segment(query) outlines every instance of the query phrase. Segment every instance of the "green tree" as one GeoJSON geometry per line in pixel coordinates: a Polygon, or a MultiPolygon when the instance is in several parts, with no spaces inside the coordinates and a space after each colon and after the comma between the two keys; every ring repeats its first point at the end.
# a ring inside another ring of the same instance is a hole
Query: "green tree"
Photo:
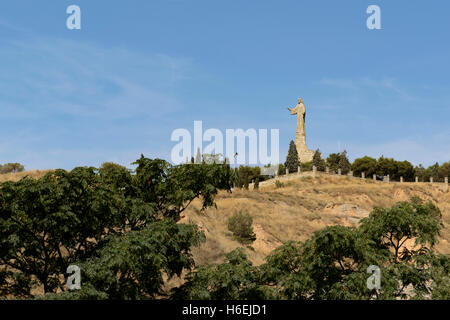
{"type": "Polygon", "coordinates": [[[425,169],[422,164],[420,164],[414,168],[414,175],[419,178],[419,181],[425,181],[425,169]]]}
{"type": "MultiPolygon", "coordinates": [[[[45,293],[49,293],[64,289],[64,281],[60,278],[65,272],[68,265],[75,262],[80,263],[99,255],[102,248],[131,232],[137,232],[149,228],[161,220],[178,221],[181,214],[194,199],[200,198],[204,208],[214,205],[214,198],[219,189],[230,190],[233,183],[234,173],[227,164],[206,164],[173,166],[161,159],[148,159],[142,156],[136,162],[137,166],[135,175],[120,165],[107,163],[99,169],[84,167],[76,168],[69,172],[60,169],[50,173],[40,179],[23,179],[18,182],[7,182],[0,185],[0,269],[0,295],[11,294],[18,297],[29,297],[33,288],[42,285],[45,293]]],[[[92,286],[88,291],[89,296],[97,296],[96,289],[92,286]]],[[[186,229],[181,229],[180,233],[187,233],[186,229]]],[[[180,243],[173,246],[183,247],[180,243]]],[[[109,255],[115,251],[106,251],[109,255]]]]}
{"type": "Polygon", "coordinates": [[[357,176],[361,176],[361,173],[364,172],[366,177],[372,177],[373,174],[375,174],[377,167],[377,160],[373,158],[366,156],[364,157],[355,159],[352,165],[352,169],[356,177],[357,176]]]}
{"type": "Polygon", "coordinates": [[[289,242],[272,252],[261,267],[263,273],[261,281],[276,291],[275,296],[279,299],[388,299],[406,298],[406,287],[410,285],[413,289],[411,293],[414,298],[422,299],[427,295],[434,297],[448,297],[449,285],[441,282],[449,279],[448,257],[434,254],[433,248],[442,225],[440,210],[431,203],[424,204],[416,197],[410,202],[400,202],[390,209],[375,208],[368,217],[362,220],[359,228],[337,226],[328,227],[316,232],[307,242],[289,242]],[[367,275],[366,270],[369,265],[377,265],[381,270],[381,288],[369,290],[366,285],[367,275]],[[416,242],[415,249],[405,245],[408,240],[416,242]]]}
{"type": "Polygon", "coordinates": [[[392,178],[397,174],[398,170],[397,163],[394,159],[390,158],[385,158],[382,156],[378,159],[377,164],[377,168],[376,173],[381,176],[385,176],[389,175],[392,178]]]}
{"type": "Polygon", "coordinates": [[[365,286],[365,278],[361,278],[358,287],[351,282],[347,283],[347,280],[361,269],[368,266],[376,261],[376,254],[367,244],[355,228],[340,226],[331,226],[314,233],[313,237],[305,242],[290,242],[280,247],[268,256],[266,264],[262,266],[267,284],[277,288],[277,297],[281,299],[293,299],[297,300],[312,299],[337,299],[341,293],[347,293],[347,298],[352,299],[361,291],[367,295],[371,294],[365,286]]]}
{"type": "Polygon", "coordinates": [[[428,167],[425,171],[425,177],[426,181],[429,181],[431,177],[435,180],[433,181],[439,181],[439,171],[440,167],[438,162],[435,163],[435,164],[428,167]]]}
{"type": "Polygon", "coordinates": [[[298,172],[299,161],[298,154],[294,141],[291,140],[290,143],[288,153],[286,160],[285,165],[289,172],[290,173],[298,172]]]}
{"type": "Polygon", "coordinates": [[[270,289],[260,284],[260,273],[258,268],[253,266],[244,253],[242,248],[238,248],[226,255],[224,264],[213,264],[200,267],[187,275],[186,281],[181,287],[174,290],[172,296],[173,299],[206,300],[241,300],[245,299],[258,300],[266,299],[270,297],[270,289]]]}
{"type": "Polygon", "coordinates": [[[441,165],[438,170],[438,175],[440,180],[443,181],[445,177],[450,178],[450,161],[448,162],[446,162],[441,165]]]}
{"type": "Polygon", "coordinates": [[[344,152],[341,153],[339,159],[339,167],[344,175],[348,173],[351,169],[351,165],[350,162],[347,157],[347,153],[344,149],[344,152]]]}
{"type": "Polygon", "coordinates": [[[323,160],[319,149],[317,149],[314,154],[313,158],[312,163],[317,169],[319,171],[325,171],[325,161],[323,160]]]}
{"type": "Polygon", "coordinates": [[[40,180],[25,178],[18,182],[8,182],[1,185],[0,190],[0,255],[0,265],[7,267],[3,270],[2,275],[5,280],[4,285],[0,286],[0,293],[21,296],[29,296],[31,289],[41,283],[45,292],[50,292],[62,287],[60,276],[71,262],[78,260],[92,254],[95,248],[102,243],[103,238],[118,220],[118,212],[114,210],[112,203],[113,192],[100,183],[94,168],[77,168],[69,172],[60,169],[48,174],[40,180]]]}
{"type": "Polygon", "coordinates": [[[408,182],[414,181],[415,177],[415,171],[413,166],[410,162],[406,161],[397,161],[397,172],[394,176],[394,179],[400,180],[400,177],[403,177],[405,181],[410,181],[408,182]]]}
{"type": "Polygon", "coordinates": [[[337,172],[338,168],[339,168],[340,158],[341,153],[330,153],[326,160],[326,164],[330,169],[331,172],[337,172]]]}
{"type": "MultiPolygon", "coordinates": [[[[167,295],[163,289],[165,276],[169,279],[175,275],[180,276],[182,271],[192,269],[194,263],[190,249],[204,241],[204,234],[198,231],[196,226],[176,223],[170,219],[153,223],[142,230],[130,232],[123,236],[116,236],[110,239],[104,248],[100,249],[95,256],[77,263],[81,270],[82,286],[81,291],[66,294],[65,299],[92,299],[92,292],[95,287],[94,298],[127,300],[132,299],[146,299],[167,295]]],[[[44,298],[52,299],[53,295],[44,298]]]]}

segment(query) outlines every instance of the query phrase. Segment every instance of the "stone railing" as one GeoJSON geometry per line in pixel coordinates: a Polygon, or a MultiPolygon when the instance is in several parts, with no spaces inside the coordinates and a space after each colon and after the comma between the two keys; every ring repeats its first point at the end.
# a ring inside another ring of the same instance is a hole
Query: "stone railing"
{"type": "MultiPolygon", "coordinates": [[[[298,167],[298,171],[293,173],[289,173],[287,168],[285,175],[279,175],[275,174],[274,178],[259,182],[259,187],[265,186],[274,185],[277,180],[283,182],[297,179],[301,177],[314,177],[318,175],[318,174],[323,175],[346,176],[356,179],[366,179],[365,171],[361,173],[361,177],[355,177],[352,171],[349,171],[347,175],[342,175],[341,169],[338,169],[337,173],[335,172],[330,172],[330,168],[326,167],[324,172],[319,172],[315,166],[313,166],[312,171],[308,171],[302,172],[300,167],[298,167]]],[[[392,183],[414,183],[412,184],[419,183],[426,184],[426,183],[434,185],[438,187],[445,192],[449,192],[449,186],[448,177],[444,177],[444,182],[434,182],[432,176],[429,182],[419,182],[419,178],[415,176],[415,182],[405,182],[403,177],[400,177],[399,182],[395,182],[391,181],[389,175],[382,177],[382,181],[377,180],[377,176],[373,173],[372,180],[377,182],[392,183]]],[[[254,189],[254,185],[253,181],[249,185],[250,190],[254,189]]]]}

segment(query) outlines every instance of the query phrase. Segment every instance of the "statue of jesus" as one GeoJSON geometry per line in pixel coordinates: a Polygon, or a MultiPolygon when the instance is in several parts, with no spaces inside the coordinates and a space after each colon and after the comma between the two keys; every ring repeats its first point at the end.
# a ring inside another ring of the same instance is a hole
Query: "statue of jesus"
{"type": "Polygon", "coordinates": [[[305,123],[306,113],[306,109],[304,103],[300,97],[297,104],[295,108],[288,108],[292,115],[297,115],[297,122],[296,137],[295,142],[300,162],[307,162],[312,161],[313,156],[315,151],[310,150],[306,145],[305,123]]]}
{"type": "Polygon", "coordinates": [[[296,136],[297,144],[301,143],[306,144],[305,131],[305,123],[306,111],[305,106],[301,98],[299,98],[297,104],[295,108],[289,108],[287,109],[291,112],[291,116],[297,114],[297,125],[296,136]],[[298,138],[301,140],[297,140],[298,138]]]}

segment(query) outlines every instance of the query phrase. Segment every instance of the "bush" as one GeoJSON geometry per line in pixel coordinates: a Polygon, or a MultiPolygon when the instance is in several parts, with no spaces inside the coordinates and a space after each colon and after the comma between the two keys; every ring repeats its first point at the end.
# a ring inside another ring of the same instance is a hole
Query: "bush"
{"type": "Polygon", "coordinates": [[[285,186],[286,185],[278,180],[276,180],[275,183],[275,188],[281,188],[285,186]]]}
{"type": "Polygon", "coordinates": [[[235,169],[236,175],[236,187],[240,188],[244,188],[248,190],[250,182],[251,184],[252,180],[254,180],[260,177],[261,173],[261,169],[260,167],[240,166],[239,168],[235,169]]]}
{"type": "Polygon", "coordinates": [[[234,237],[241,243],[248,243],[253,242],[256,238],[252,228],[253,218],[247,213],[237,212],[232,215],[228,220],[228,229],[232,232],[234,237]]]}
{"type": "Polygon", "coordinates": [[[302,172],[308,171],[312,171],[313,162],[311,161],[309,162],[302,163],[300,164],[302,172]]]}
{"type": "Polygon", "coordinates": [[[20,172],[24,171],[24,166],[19,163],[6,163],[8,164],[0,165],[0,174],[13,173],[20,172]]]}
{"type": "Polygon", "coordinates": [[[279,164],[278,169],[278,173],[279,177],[281,175],[285,175],[286,170],[284,164],[279,164]]]}

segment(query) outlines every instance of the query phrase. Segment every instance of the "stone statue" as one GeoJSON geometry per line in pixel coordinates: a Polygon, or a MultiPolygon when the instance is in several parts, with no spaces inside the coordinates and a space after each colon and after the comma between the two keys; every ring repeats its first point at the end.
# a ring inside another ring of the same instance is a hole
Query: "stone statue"
{"type": "Polygon", "coordinates": [[[292,115],[297,115],[296,141],[295,141],[299,158],[299,161],[303,163],[308,162],[313,160],[314,151],[307,148],[306,144],[305,123],[306,112],[305,105],[300,97],[297,104],[295,108],[288,108],[292,115]]]}

